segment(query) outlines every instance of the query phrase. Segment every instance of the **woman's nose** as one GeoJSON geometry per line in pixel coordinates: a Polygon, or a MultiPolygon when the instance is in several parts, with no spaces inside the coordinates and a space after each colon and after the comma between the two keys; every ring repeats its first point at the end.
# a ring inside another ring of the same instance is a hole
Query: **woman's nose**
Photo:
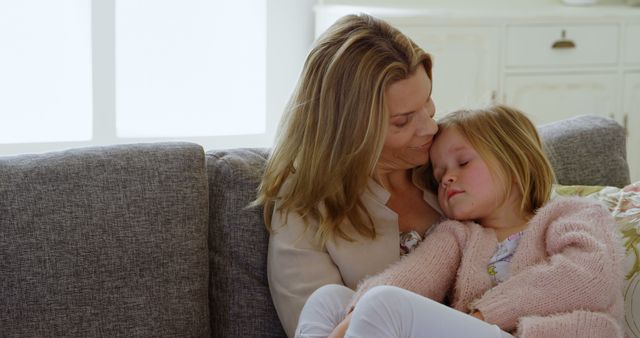
{"type": "Polygon", "coordinates": [[[420,136],[431,135],[435,135],[438,130],[438,127],[436,122],[433,118],[430,110],[426,107],[421,110],[420,117],[421,115],[422,119],[418,133],[420,136]]]}

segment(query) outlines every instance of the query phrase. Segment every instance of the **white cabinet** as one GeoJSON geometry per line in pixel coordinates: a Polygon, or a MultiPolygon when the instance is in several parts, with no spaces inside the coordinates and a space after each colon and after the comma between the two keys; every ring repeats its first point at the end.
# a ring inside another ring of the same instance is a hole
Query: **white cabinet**
{"type": "Polygon", "coordinates": [[[582,114],[595,114],[613,117],[616,111],[617,95],[616,86],[618,81],[617,74],[610,73],[598,74],[589,74],[577,73],[569,74],[549,73],[537,74],[510,74],[506,76],[503,99],[506,104],[517,107],[527,114],[535,124],[541,124],[559,120],[582,114]]]}
{"type": "Polygon", "coordinates": [[[519,108],[529,115],[536,124],[551,122],[582,114],[594,114],[612,117],[627,129],[627,140],[628,158],[632,183],[640,179],[640,157],[638,153],[640,126],[638,119],[640,107],[640,81],[637,74],[625,74],[640,68],[640,24],[627,24],[623,21],[602,23],[595,22],[567,24],[551,19],[549,25],[513,24],[507,26],[505,49],[504,82],[501,101],[519,108]]]}
{"type": "Polygon", "coordinates": [[[507,28],[506,55],[506,67],[572,67],[598,65],[613,65],[617,63],[619,34],[617,25],[613,24],[599,25],[566,25],[553,24],[549,25],[511,25],[507,28]]]}
{"type": "Polygon", "coordinates": [[[626,26],[625,38],[625,42],[624,47],[625,47],[624,60],[625,64],[630,65],[636,65],[640,66],[640,23],[635,24],[630,24],[626,26]]]}
{"type": "Polygon", "coordinates": [[[632,182],[640,180],[640,152],[640,72],[636,73],[629,73],[625,74],[625,84],[623,109],[624,113],[623,118],[623,123],[628,132],[627,147],[627,156],[628,160],[632,165],[630,166],[632,182]]]}
{"type": "Polygon", "coordinates": [[[432,96],[436,105],[438,115],[457,109],[463,106],[471,106],[483,103],[488,103],[497,97],[499,78],[499,58],[500,54],[499,31],[496,27],[478,26],[455,27],[441,26],[403,26],[398,23],[397,27],[404,33],[411,37],[415,42],[432,55],[434,64],[433,73],[433,92],[432,96]]]}
{"type": "Polygon", "coordinates": [[[536,124],[551,122],[582,114],[595,114],[612,117],[628,130],[628,159],[633,181],[640,180],[640,79],[640,10],[622,5],[598,5],[579,8],[561,5],[560,2],[522,1],[521,8],[514,8],[509,1],[496,1],[488,2],[467,2],[463,6],[454,2],[414,2],[393,7],[392,2],[380,7],[322,5],[316,6],[316,35],[320,33],[342,15],[363,12],[382,18],[403,31],[434,58],[434,98],[438,116],[462,106],[479,106],[491,101],[512,105],[526,112],[536,124]]]}
{"type": "Polygon", "coordinates": [[[614,23],[600,24],[567,24],[552,20],[548,25],[532,24],[515,24],[507,25],[506,30],[504,77],[504,87],[501,101],[519,108],[529,115],[536,124],[555,121],[582,114],[595,114],[607,116],[621,120],[618,110],[619,94],[618,85],[621,81],[617,69],[620,34],[619,25],[614,23]]]}
{"type": "Polygon", "coordinates": [[[506,29],[504,88],[501,101],[519,108],[529,115],[536,124],[546,123],[582,114],[595,114],[616,117],[618,98],[617,84],[620,82],[618,72],[611,67],[617,66],[620,33],[618,24],[567,24],[555,23],[546,25],[518,24],[508,25],[506,29]]]}

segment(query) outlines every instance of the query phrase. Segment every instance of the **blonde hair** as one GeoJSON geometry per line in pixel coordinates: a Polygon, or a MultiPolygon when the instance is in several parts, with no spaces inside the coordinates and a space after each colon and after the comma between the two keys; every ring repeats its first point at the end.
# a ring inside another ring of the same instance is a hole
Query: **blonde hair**
{"type": "Polygon", "coordinates": [[[409,77],[422,64],[431,79],[431,58],[410,39],[385,22],[365,14],[343,16],[316,41],[305,62],[301,76],[283,115],[276,143],[268,160],[255,203],[264,205],[266,226],[271,231],[271,216],[276,199],[280,202],[278,212],[297,212],[307,221],[310,217],[319,223],[315,238],[322,243],[336,236],[351,240],[342,225],[346,219],[359,234],[375,238],[376,234],[372,221],[360,199],[374,171],[383,147],[389,118],[384,92],[392,83],[409,77]],[[287,179],[287,189],[280,189],[287,179]]]}
{"type": "MultiPolygon", "coordinates": [[[[519,110],[503,105],[495,105],[484,109],[466,110],[461,110],[450,113],[438,121],[439,133],[448,128],[455,128],[460,132],[487,163],[495,175],[507,182],[515,182],[517,187],[523,198],[520,207],[520,212],[531,213],[542,206],[548,201],[555,178],[554,172],[546,156],[538,133],[532,122],[519,110]]],[[[510,196],[512,184],[505,184],[505,196],[510,196]]]]}

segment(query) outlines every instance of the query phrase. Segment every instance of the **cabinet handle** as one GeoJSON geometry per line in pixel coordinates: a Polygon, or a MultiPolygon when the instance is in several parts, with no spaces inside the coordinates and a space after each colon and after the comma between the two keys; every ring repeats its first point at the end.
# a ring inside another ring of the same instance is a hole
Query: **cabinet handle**
{"type": "Polygon", "coordinates": [[[628,115],[629,114],[625,113],[623,119],[623,126],[625,134],[625,136],[628,136],[628,115]]]}
{"type": "Polygon", "coordinates": [[[562,30],[561,34],[561,38],[553,43],[551,47],[553,49],[571,49],[576,47],[576,45],[572,40],[568,39],[566,39],[566,30],[562,30]]]}

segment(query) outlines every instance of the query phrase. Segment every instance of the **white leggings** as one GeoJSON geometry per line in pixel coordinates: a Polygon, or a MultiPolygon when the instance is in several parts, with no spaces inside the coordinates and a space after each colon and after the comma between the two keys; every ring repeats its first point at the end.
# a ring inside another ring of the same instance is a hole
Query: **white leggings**
{"type": "MultiPolygon", "coordinates": [[[[498,327],[419,295],[400,288],[389,286],[379,286],[371,289],[360,299],[353,313],[350,325],[345,337],[444,337],[448,338],[465,337],[492,338],[513,337],[498,327]]],[[[345,308],[354,293],[351,289],[340,285],[326,285],[315,291],[307,301],[301,313],[296,332],[296,337],[304,338],[311,337],[327,337],[345,316],[345,308]]]]}

